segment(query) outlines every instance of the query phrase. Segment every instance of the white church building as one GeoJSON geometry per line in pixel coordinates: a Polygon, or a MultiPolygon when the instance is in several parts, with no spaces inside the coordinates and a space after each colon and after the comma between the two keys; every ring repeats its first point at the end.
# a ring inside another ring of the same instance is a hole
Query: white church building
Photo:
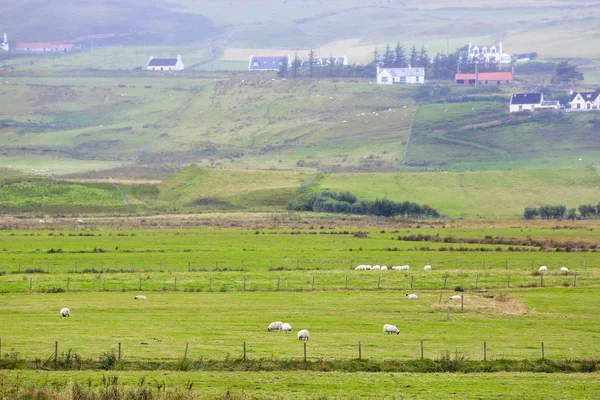
{"type": "Polygon", "coordinates": [[[473,45],[472,43],[469,43],[468,50],[468,58],[471,60],[477,58],[484,58],[487,64],[488,63],[507,64],[511,63],[511,56],[503,52],[502,41],[498,45],[484,46],[473,45]]]}

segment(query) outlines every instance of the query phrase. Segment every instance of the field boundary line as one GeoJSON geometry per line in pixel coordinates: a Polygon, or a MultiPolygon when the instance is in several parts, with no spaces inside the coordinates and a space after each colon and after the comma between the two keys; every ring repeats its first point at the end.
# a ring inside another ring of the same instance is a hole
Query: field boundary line
{"type": "Polygon", "coordinates": [[[408,136],[405,148],[404,148],[402,156],[399,164],[403,164],[406,160],[406,156],[410,142],[411,137],[414,124],[418,110],[420,106],[421,105],[417,105],[413,113],[412,119],[409,128],[408,136]]]}

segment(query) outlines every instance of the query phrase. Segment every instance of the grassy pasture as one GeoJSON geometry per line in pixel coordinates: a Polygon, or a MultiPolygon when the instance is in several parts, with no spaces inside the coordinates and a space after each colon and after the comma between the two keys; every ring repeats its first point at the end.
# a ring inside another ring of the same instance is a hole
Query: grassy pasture
{"type": "Polygon", "coordinates": [[[545,357],[555,360],[597,358],[597,339],[596,316],[599,310],[595,301],[596,288],[558,289],[540,289],[502,290],[515,301],[508,303],[467,293],[464,312],[454,301],[449,321],[446,308],[452,302],[446,298],[438,307],[438,292],[417,292],[419,300],[407,301],[402,293],[385,291],[244,293],[148,293],[148,301],[135,301],[131,293],[103,293],[93,292],[50,294],[2,294],[2,347],[28,358],[48,358],[57,340],[62,351],[72,350],[84,357],[96,357],[122,343],[122,353],[127,360],[171,360],[181,358],[187,341],[190,345],[187,357],[217,359],[242,357],[243,342],[252,347],[252,359],[300,359],[303,349],[295,334],[301,328],[311,332],[307,356],[311,359],[350,359],[358,357],[357,342],[362,342],[362,357],[366,359],[415,359],[419,357],[420,341],[425,341],[426,358],[438,358],[447,352],[478,360],[483,359],[483,342],[488,342],[489,359],[539,359],[541,354],[541,342],[545,342],[545,357]],[[291,323],[294,333],[266,332],[267,325],[276,319],[291,323]],[[393,322],[402,331],[399,336],[382,334],[382,325],[393,322]],[[71,310],[71,318],[62,318],[57,311],[66,306],[71,310]],[[502,315],[504,310],[514,312],[512,316],[502,315]]]}
{"type": "Polygon", "coordinates": [[[64,371],[40,373],[36,371],[8,371],[0,373],[7,395],[23,389],[23,381],[47,389],[57,387],[69,393],[75,383],[85,387],[90,383],[92,388],[105,387],[106,378],[117,376],[117,385],[125,384],[133,393],[131,398],[135,398],[136,392],[142,380],[141,389],[151,389],[156,395],[158,386],[164,383],[167,387],[167,393],[179,398],[208,399],[297,399],[318,398],[322,399],[361,398],[427,399],[438,398],[482,399],[498,397],[505,399],[540,398],[553,400],[566,398],[595,399],[600,391],[598,383],[598,373],[588,374],[545,374],[523,373],[456,374],[366,373],[314,372],[246,372],[242,375],[238,372],[183,372],[163,371],[154,373],[135,371],[123,371],[115,374],[93,371],[64,371]],[[192,393],[183,389],[191,383],[192,393]]]}

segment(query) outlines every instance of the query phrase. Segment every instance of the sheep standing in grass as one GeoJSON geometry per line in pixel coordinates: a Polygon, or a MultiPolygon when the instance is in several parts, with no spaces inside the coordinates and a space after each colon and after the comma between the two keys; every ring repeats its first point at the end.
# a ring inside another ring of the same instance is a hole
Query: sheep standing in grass
{"type": "Polygon", "coordinates": [[[399,330],[396,326],[388,324],[385,324],[383,327],[383,332],[386,334],[399,334],[399,330]]]}
{"type": "Polygon", "coordinates": [[[147,300],[147,297],[144,295],[137,295],[133,298],[136,300],[147,300]]]}
{"type": "Polygon", "coordinates": [[[371,270],[371,266],[369,265],[360,265],[356,267],[355,270],[371,270]]]}
{"type": "Polygon", "coordinates": [[[272,331],[281,331],[282,329],[283,323],[279,321],[274,322],[270,323],[267,329],[269,332],[272,331]]]}
{"type": "Polygon", "coordinates": [[[417,299],[417,295],[415,294],[406,294],[405,297],[410,300],[415,300],[417,299]]]}
{"type": "Polygon", "coordinates": [[[371,267],[371,270],[381,270],[381,267],[379,265],[375,265],[371,267]]]}
{"type": "Polygon", "coordinates": [[[545,266],[541,266],[538,271],[541,273],[541,272],[545,272],[547,271],[547,267],[545,266]]]}
{"type": "Polygon", "coordinates": [[[431,270],[432,269],[431,265],[426,265],[425,267],[424,265],[424,270],[427,271],[431,270]]]}
{"type": "Polygon", "coordinates": [[[70,317],[70,310],[67,308],[62,308],[60,311],[60,315],[64,317],[70,317]]]}
{"type": "Polygon", "coordinates": [[[308,341],[309,339],[309,334],[308,330],[304,329],[298,332],[298,339],[300,340],[304,340],[308,341]]]}
{"type": "Polygon", "coordinates": [[[564,273],[568,273],[569,271],[570,270],[566,267],[562,267],[561,266],[560,271],[564,273]]]}
{"type": "Polygon", "coordinates": [[[403,271],[407,271],[411,269],[410,268],[408,265],[405,265],[401,266],[399,270],[403,271]]]}
{"type": "Polygon", "coordinates": [[[383,271],[387,271],[388,269],[388,267],[386,266],[381,266],[381,270],[383,271]]]}
{"type": "Polygon", "coordinates": [[[459,300],[461,299],[461,295],[454,295],[449,298],[452,300],[459,300]]]}
{"type": "Polygon", "coordinates": [[[292,328],[290,324],[288,323],[283,323],[282,326],[281,330],[287,333],[291,332],[292,328]]]}

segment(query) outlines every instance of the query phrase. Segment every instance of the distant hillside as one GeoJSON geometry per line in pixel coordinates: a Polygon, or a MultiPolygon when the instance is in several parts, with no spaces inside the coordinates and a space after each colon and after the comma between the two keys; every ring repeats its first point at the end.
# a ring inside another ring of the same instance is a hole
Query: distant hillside
{"type": "Polygon", "coordinates": [[[57,42],[64,41],[80,43],[90,47],[92,39],[95,44],[132,44],[157,45],[204,42],[221,32],[209,18],[199,14],[182,12],[169,7],[166,1],[154,1],[132,0],[124,1],[102,0],[97,1],[37,0],[4,0],[0,10],[0,30],[8,33],[9,40],[13,46],[16,42],[37,41],[42,42],[53,41],[57,42]]]}

